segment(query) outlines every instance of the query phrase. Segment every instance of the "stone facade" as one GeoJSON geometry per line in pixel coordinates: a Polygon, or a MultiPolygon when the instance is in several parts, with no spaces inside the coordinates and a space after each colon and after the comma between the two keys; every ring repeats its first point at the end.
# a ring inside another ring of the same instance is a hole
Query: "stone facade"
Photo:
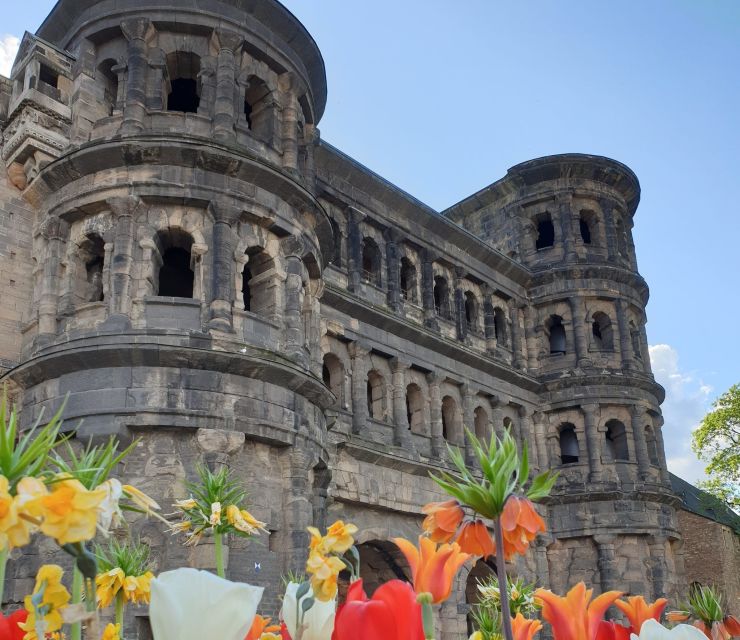
{"type": "MultiPolygon", "coordinates": [[[[418,535],[421,505],[442,497],[427,472],[447,467],[446,444],[464,446],[464,425],[484,437],[509,427],[520,443],[528,443],[535,468],[556,467],[562,474],[551,499],[542,508],[550,530],[513,570],[561,591],[582,578],[595,587],[675,597],[683,577],[679,529],[664,454],[660,406],[664,392],[651,375],[645,330],[648,289],[638,272],[630,230],[641,190],[629,168],[606,158],[573,154],[538,159],[515,166],[504,178],[444,212],[433,211],[320,139],[317,127],[327,98],[322,54],[301,24],[275,0],[130,0],[61,0],[35,36],[26,33],[10,79],[0,79],[0,123],[7,176],[0,184],[0,278],[5,303],[0,314],[0,362],[19,397],[26,422],[58,408],[67,395],[66,424],[80,439],[141,438],[123,475],[165,505],[182,495],[198,461],[232,466],[249,485],[254,514],[269,524],[269,538],[229,546],[230,576],[263,585],[304,564],[308,526],[343,516],[360,526],[365,575],[370,583],[407,571],[389,538],[418,535]]],[[[209,567],[209,549],[186,549],[152,523],[135,522],[163,569],[186,562],[209,567]]],[[[461,575],[454,596],[441,610],[443,639],[461,638],[476,578],[491,570],[481,562],[461,575]]],[[[14,597],[20,597],[46,549],[39,548],[16,566],[14,597]]],[[[277,607],[276,593],[269,592],[266,610],[277,607]]]]}

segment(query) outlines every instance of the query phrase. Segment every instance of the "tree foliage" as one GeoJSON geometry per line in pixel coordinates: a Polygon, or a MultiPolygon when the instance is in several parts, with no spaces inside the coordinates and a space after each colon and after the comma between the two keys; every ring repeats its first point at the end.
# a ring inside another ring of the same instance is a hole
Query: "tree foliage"
{"type": "Polygon", "coordinates": [[[706,471],[708,480],[701,483],[701,487],[726,502],[732,509],[740,510],[740,384],[735,384],[715,401],[712,410],[704,418],[698,429],[694,432],[692,446],[694,450],[703,461],[707,463],[706,471]]]}

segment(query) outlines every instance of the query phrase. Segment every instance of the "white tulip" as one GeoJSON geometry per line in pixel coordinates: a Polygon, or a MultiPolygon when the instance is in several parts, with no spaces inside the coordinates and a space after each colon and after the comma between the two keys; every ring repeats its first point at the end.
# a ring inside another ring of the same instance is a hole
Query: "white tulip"
{"type": "Polygon", "coordinates": [[[668,629],[653,619],[648,619],[641,627],[639,636],[635,634],[631,634],[631,640],[706,640],[705,635],[697,628],[689,625],[683,624],[678,625],[672,629],[668,629]]]}
{"type": "MultiPolygon", "coordinates": [[[[303,620],[305,627],[302,640],[330,640],[334,627],[336,604],[336,599],[326,602],[315,600],[313,605],[306,613],[303,620]]],[[[292,638],[297,638],[297,621],[296,617],[297,609],[297,591],[300,585],[291,581],[287,586],[283,602],[281,616],[292,638]]],[[[308,592],[301,598],[301,602],[306,599],[313,597],[313,591],[309,588],[308,592]]]]}
{"type": "Polygon", "coordinates": [[[202,640],[206,639],[231,640],[243,640],[251,627],[264,589],[246,584],[225,580],[209,572],[188,568],[182,568],[162,573],[151,582],[150,621],[154,640],[202,640]]]}

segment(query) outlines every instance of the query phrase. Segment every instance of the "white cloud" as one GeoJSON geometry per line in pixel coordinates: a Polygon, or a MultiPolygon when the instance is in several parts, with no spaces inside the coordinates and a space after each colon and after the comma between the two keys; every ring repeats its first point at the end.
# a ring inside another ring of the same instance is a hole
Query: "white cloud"
{"type": "Polygon", "coordinates": [[[684,371],[680,368],[678,351],[665,343],[648,347],[654,375],[657,381],[666,388],[666,397],[662,410],[665,420],[663,431],[668,467],[675,474],[692,483],[704,478],[704,465],[691,450],[691,435],[710,408],[711,402],[712,387],[706,384],[694,374],[684,371]]]}
{"type": "Polygon", "coordinates": [[[17,54],[20,43],[20,39],[14,36],[7,34],[0,36],[0,74],[9,77],[11,72],[12,65],[17,54]]]}

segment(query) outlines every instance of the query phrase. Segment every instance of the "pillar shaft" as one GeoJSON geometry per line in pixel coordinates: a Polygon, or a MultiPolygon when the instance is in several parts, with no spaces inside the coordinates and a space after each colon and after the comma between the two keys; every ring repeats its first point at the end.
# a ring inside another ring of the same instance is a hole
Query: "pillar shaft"
{"type": "Polygon", "coordinates": [[[411,435],[409,429],[409,425],[406,400],[406,371],[410,368],[410,363],[394,357],[390,362],[392,374],[392,391],[394,426],[394,442],[397,446],[410,447],[412,443],[411,435]]]}
{"type": "Polygon", "coordinates": [[[616,310],[619,333],[619,343],[622,366],[625,370],[634,368],[634,362],[627,310],[627,305],[623,299],[616,299],[616,310]]]}
{"type": "Polygon", "coordinates": [[[126,95],[123,113],[122,133],[136,133],[144,129],[144,120],[146,113],[146,86],[148,70],[148,47],[145,40],[146,35],[151,25],[149,19],[135,18],[121,22],[122,32],[128,41],[127,56],[128,73],[126,87],[126,95]]]}
{"type": "Polygon", "coordinates": [[[602,443],[601,434],[598,430],[596,424],[596,412],[598,405],[593,404],[591,405],[582,405],[581,407],[584,417],[584,422],[585,434],[587,445],[590,471],[589,478],[591,482],[600,482],[603,478],[602,449],[602,443]]]}
{"type": "Polygon", "coordinates": [[[645,431],[645,412],[643,408],[635,405],[631,409],[631,424],[634,442],[636,459],[638,466],[638,473],[640,480],[644,481],[648,479],[650,475],[650,462],[645,431]]]}
{"type": "Polygon", "coordinates": [[[233,140],[235,136],[235,123],[236,119],[235,106],[236,60],[236,54],[241,46],[241,37],[234,33],[217,29],[216,34],[220,46],[217,61],[216,86],[216,93],[214,109],[213,124],[214,137],[219,140],[233,140]]]}
{"type": "Polygon", "coordinates": [[[441,405],[441,395],[440,384],[445,379],[443,375],[431,373],[427,377],[430,401],[430,420],[432,443],[432,456],[439,459],[443,456],[444,448],[443,427],[441,405]]]}
{"type": "Polygon", "coordinates": [[[369,408],[367,404],[367,376],[368,372],[367,359],[371,349],[363,343],[353,342],[349,346],[352,368],[352,408],[353,414],[352,427],[353,433],[359,434],[365,430],[369,417],[369,408]]]}

